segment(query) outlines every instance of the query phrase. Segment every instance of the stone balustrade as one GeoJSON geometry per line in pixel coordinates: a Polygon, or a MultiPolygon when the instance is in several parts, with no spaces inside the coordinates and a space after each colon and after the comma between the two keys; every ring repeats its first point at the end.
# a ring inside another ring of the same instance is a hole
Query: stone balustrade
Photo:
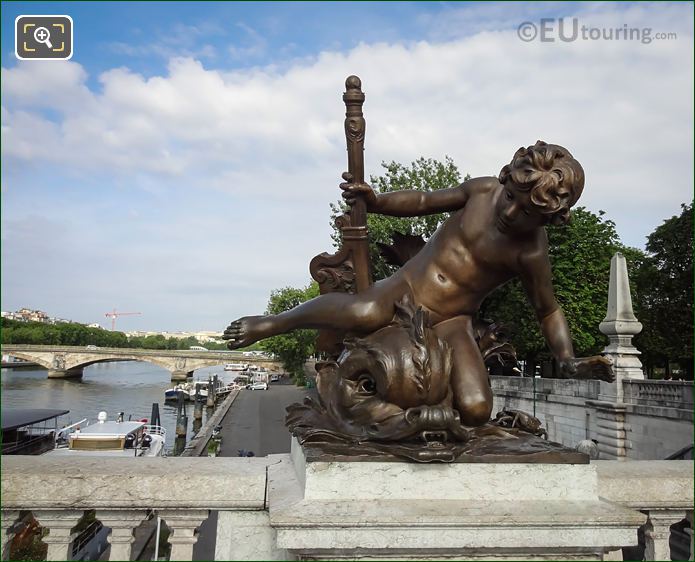
{"type": "Polygon", "coordinates": [[[621,383],[623,402],[616,402],[614,385],[596,380],[575,380],[523,377],[492,376],[490,379],[494,396],[493,414],[503,408],[519,409],[537,416],[548,432],[550,439],[572,448],[585,439],[596,439],[603,460],[620,458],[638,460],[665,459],[693,442],[693,381],[662,381],[623,379],[621,383]]]}
{"type": "Polygon", "coordinates": [[[111,459],[87,458],[53,458],[37,456],[3,456],[2,461],[1,491],[3,560],[7,558],[8,545],[13,536],[11,529],[22,511],[31,511],[37,520],[50,533],[42,540],[49,545],[47,560],[67,560],[75,535],[72,530],[86,510],[96,510],[96,518],[110,528],[111,560],[130,560],[134,529],[145,519],[148,510],[155,510],[170,529],[171,560],[192,560],[193,547],[197,540],[197,530],[212,510],[246,513],[265,510],[267,458],[115,458],[111,459]]]}
{"type": "MultiPolygon", "coordinates": [[[[6,456],[2,458],[1,489],[3,559],[6,559],[13,526],[23,511],[31,511],[40,524],[50,531],[43,539],[48,545],[48,560],[67,560],[74,535],[73,529],[85,510],[95,510],[97,519],[110,529],[111,560],[130,560],[134,530],[145,517],[148,510],[155,510],[170,528],[171,560],[191,560],[198,529],[211,510],[220,511],[217,535],[225,541],[233,540],[240,545],[240,559],[253,559],[263,544],[276,545],[276,536],[268,515],[268,467],[279,463],[283,454],[264,458],[225,458],[83,459],[24,456],[6,456]],[[230,536],[229,522],[234,522],[234,537],[230,536]]],[[[646,560],[669,560],[669,526],[688,518],[692,529],[693,507],[693,461],[596,461],[599,495],[602,499],[648,516],[644,530],[646,560]]],[[[291,554],[275,550],[272,559],[286,559],[291,554]]],[[[605,554],[604,559],[623,559],[620,551],[605,554]]],[[[692,532],[689,559],[693,559],[692,532]]],[[[635,527],[634,546],[638,542],[635,527]]],[[[533,533],[532,525],[524,532],[533,533]]]]}
{"type": "Polygon", "coordinates": [[[693,410],[693,381],[636,380],[628,379],[623,381],[624,402],[628,404],[650,405],[661,407],[667,407],[688,410],[693,410]]]}
{"type": "Polygon", "coordinates": [[[692,532],[693,516],[693,461],[642,461],[632,462],[610,461],[596,461],[599,478],[599,495],[604,499],[645,513],[649,517],[644,528],[645,544],[645,560],[671,560],[669,541],[671,525],[686,519],[690,522],[690,553],[689,560],[693,560],[693,536],[692,532]]]}

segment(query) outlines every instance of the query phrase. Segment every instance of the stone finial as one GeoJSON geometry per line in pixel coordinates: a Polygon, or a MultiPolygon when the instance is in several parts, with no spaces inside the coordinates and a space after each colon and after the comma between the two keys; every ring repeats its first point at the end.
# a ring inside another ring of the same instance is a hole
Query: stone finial
{"type": "Polygon", "coordinates": [[[640,352],[633,346],[631,341],[633,336],[641,332],[642,324],[638,321],[633,312],[626,261],[622,253],[618,252],[611,259],[608,298],[607,315],[599,326],[599,330],[609,338],[609,344],[602,353],[613,361],[613,370],[616,377],[612,393],[618,403],[623,401],[623,388],[622,381],[627,378],[638,379],[645,379],[638,356],[640,352]]]}
{"type": "Polygon", "coordinates": [[[611,335],[627,335],[632,336],[641,332],[642,326],[634,315],[632,304],[626,261],[624,257],[619,251],[611,258],[607,314],[598,329],[610,338],[611,335]]]}

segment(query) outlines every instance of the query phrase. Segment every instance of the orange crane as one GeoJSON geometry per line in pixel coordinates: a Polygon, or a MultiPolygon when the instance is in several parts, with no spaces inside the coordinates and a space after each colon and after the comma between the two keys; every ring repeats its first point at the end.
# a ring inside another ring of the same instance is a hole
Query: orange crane
{"type": "Polygon", "coordinates": [[[114,331],[115,329],[115,325],[117,317],[121,316],[130,315],[139,315],[143,313],[139,312],[117,312],[115,307],[112,312],[105,313],[105,317],[112,319],[112,325],[111,330],[114,331]]]}

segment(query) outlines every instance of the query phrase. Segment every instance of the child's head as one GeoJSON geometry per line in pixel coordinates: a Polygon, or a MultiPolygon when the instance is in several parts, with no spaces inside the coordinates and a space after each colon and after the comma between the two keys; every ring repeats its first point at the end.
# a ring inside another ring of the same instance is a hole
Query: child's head
{"type": "Polygon", "coordinates": [[[579,198],[584,188],[584,172],[581,166],[564,147],[537,141],[535,145],[525,148],[520,148],[515,154],[511,162],[503,167],[498,180],[504,185],[511,179],[518,190],[530,192],[530,201],[543,215],[549,215],[548,222],[556,225],[565,224],[569,221],[570,213],[569,209],[579,198]]]}

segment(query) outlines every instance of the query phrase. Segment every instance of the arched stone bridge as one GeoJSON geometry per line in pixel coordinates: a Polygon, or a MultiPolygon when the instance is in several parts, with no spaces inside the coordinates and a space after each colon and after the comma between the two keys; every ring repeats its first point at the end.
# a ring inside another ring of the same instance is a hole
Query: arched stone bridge
{"type": "Polygon", "coordinates": [[[241,362],[264,367],[270,371],[278,371],[282,369],[281,363],[268,358],[244,356],[241,352],[180,350],[156,350],[100,347],[94,349],[81,346],[61,346],[8,344],[2,346],[2,353],[16,358],[34,362],[46,368],[49,378],[81,377],[84,367],[99,362],[132,360],[152,363],[170,371],[172,381],[184,380],[192,375],[193,371],[199,368],[234,362],[241,362]]]}

